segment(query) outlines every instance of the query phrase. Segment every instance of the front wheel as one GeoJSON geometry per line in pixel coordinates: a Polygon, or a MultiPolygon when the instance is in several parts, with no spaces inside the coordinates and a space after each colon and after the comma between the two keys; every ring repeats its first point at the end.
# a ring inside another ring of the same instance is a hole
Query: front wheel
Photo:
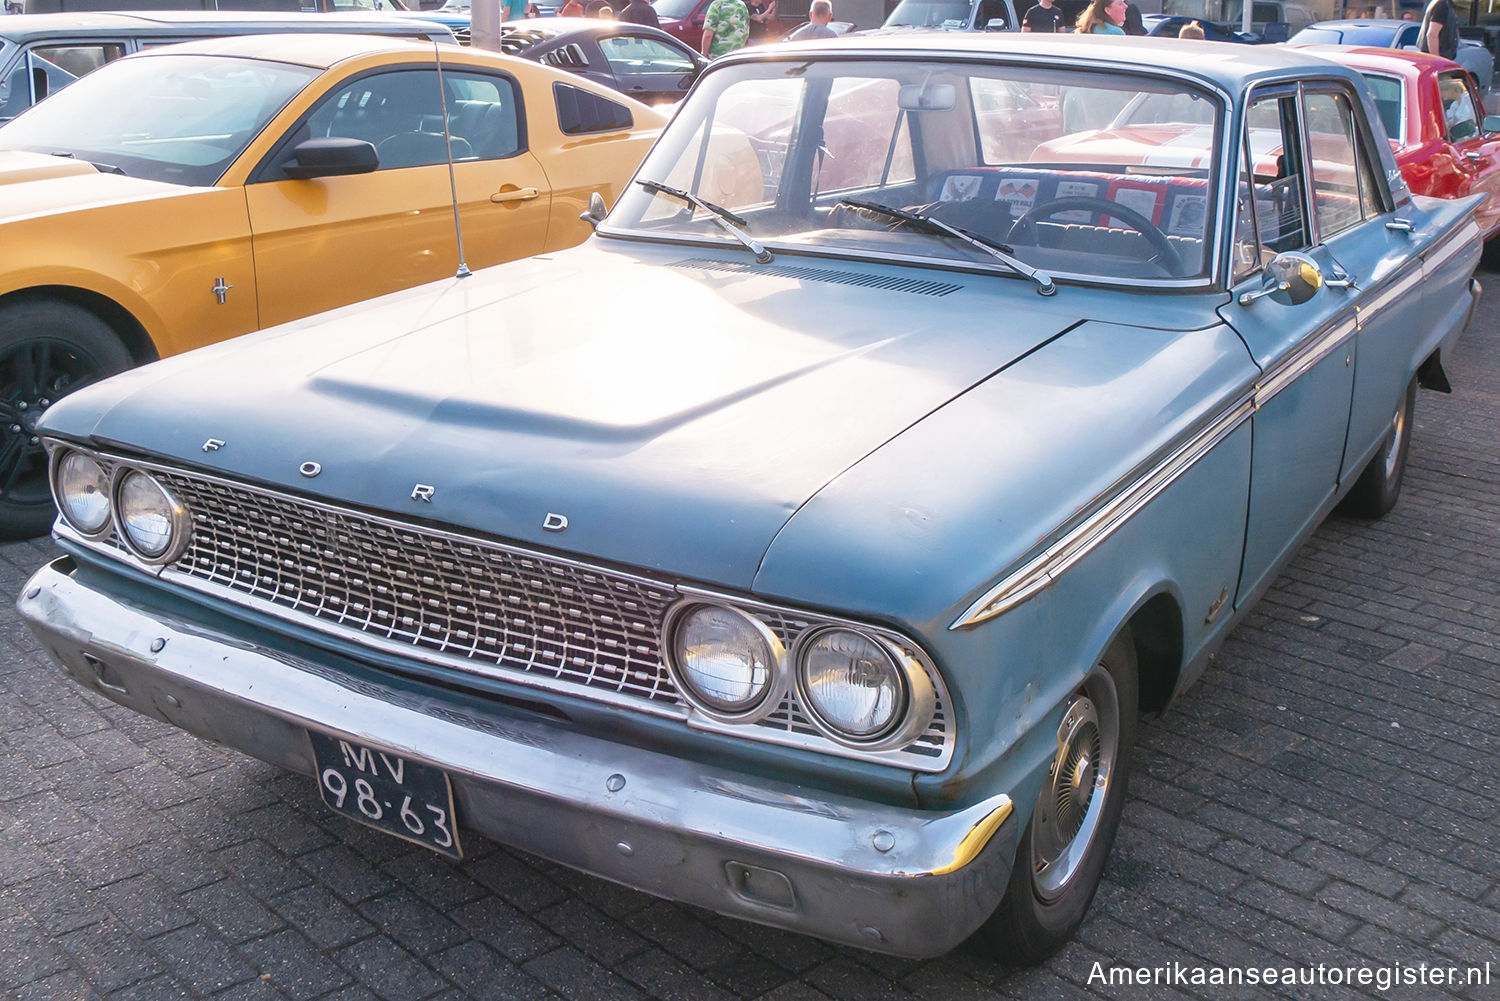
{"type": "Polygon", "coordinates": [[[1057,753],[1018,848],[1016,862],[1003,900],[973,941],[1000,961],[1014,965],[1038,965],[1067,943],[1081,923],[1096,892],[1120,820],[1136,729],[1138,697],[1137,662],[1128,629],[1122,631],[1067,701],[1057,735],[1057,753]]]}
{"type": "Polygon", "coordinates": [[[1382,516],[1393,508],[1399,496],[1411,442],[1417,383],[1415,377],[1409,384],[1393,416],[1382,446],[1371,459],[1353,486],[1337,507],[1339,513],[1360,518],[1374,519],[1382,516]]]}
{"type": "Polygon", "coordinates": [[[62,302],[24,301],[0,306],[0,540],[23,539],[45,534],[55,515],[47,475],[47,458],[36,431],[37,422],[46,409],[59,398],[91,382],[132,366],[132,358],[113,330],[98,317],[78,306],[62,302]]]}

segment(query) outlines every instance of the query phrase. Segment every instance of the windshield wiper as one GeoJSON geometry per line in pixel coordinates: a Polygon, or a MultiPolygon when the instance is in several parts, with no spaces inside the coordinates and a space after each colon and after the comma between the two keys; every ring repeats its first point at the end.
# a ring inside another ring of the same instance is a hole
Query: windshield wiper
{"type": "Polygon", "coordinates": [[[1038,293],[1047,297],[1056,293],[1056,287],[1050,275],[1026,264],[1013,256],[1014,251],[1008,245],[977,236],[959,228],[952,226],[926,214],[857,199],[840,199],[838,204],[871,211],[913,224],[930,233],[952,237],[972,246],[997,259],[1018,273],[1032,280],[1038,287],[1038,293]]]}
{"type": "Polygon", "coordinates": [[[773,255],[739,227],[748,227],[748,222],[730,211],[682,190],[649,179],[637,179],[635,183],[655,193],[668,195],[709,213],[712,220],[756,255],[756,262],[764,264],[773,260],[773,255]]]}

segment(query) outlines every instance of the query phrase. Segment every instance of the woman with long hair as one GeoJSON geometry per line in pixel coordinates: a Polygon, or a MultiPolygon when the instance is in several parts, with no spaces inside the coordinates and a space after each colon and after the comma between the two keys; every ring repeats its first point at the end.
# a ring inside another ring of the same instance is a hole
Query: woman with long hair
{"type": "Polygon", "coordinates": [[[1126,0],[1092,0],[1080,15],[1076,23],[1076,31],[1080,34],[1093,34],[1124,35],[1124,31],[1120,26],[1125,19],[1127,7],[1126,0]]]}

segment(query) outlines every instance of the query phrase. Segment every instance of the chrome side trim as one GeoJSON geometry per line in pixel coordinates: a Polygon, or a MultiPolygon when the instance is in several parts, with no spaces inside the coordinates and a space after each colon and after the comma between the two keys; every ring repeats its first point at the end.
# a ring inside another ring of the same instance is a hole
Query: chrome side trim
{"type": "Polygon", "coordinates": [[[1367,319],[1383,310],[1421,284],[1423,277],[1420,259],[1415,259],[1412,264],[1402,269],[1403,273],[1379,286],[1361,302],[1356,305],[1357,316],[1361,328],[1367,319]]]}
{"type": "Polygon", "coordinates": [[[1027,600],[1051,584],[1053,580],[1111,536],[1161,492],[1211,451],[1216,445],[1252,416],[1260,394],[1254,387],[1188,435],[1160,461],[1141,470],[1089,505],[1094,512],[1017,570],[1008,575],[973,603],[949,628],[953,631],[970,628],[1027,600]]]}
{"type": "Polygon", "coordinates": [[[1352,314],[1346,314],[1323,327],[1301,343],[1298,347],[1259,380],[1255,392],[1255,409],[1260,408],[1353,337],[1358,323],[1352,314]]]}

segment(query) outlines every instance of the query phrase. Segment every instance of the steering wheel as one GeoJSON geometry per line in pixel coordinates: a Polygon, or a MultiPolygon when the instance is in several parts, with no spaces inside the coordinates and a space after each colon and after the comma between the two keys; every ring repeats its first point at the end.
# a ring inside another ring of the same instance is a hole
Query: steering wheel
{"type": "Polygon", "coordinates": [[[1174,276],[1181,275],[1183,268],[1181,257],[1164,232],[1142,214],[1126,206],[1098,197],[1075,195],[1055,198],[1033,207],[1016,219],[1005,238],[1005,242],[1035,245],[1039,243],[1036,227],[1038,221],[1068,211],[1091,210],[1121,221],[1140,233],[1156,252],[1149,260],[1157,263],[1174,276]]]}

